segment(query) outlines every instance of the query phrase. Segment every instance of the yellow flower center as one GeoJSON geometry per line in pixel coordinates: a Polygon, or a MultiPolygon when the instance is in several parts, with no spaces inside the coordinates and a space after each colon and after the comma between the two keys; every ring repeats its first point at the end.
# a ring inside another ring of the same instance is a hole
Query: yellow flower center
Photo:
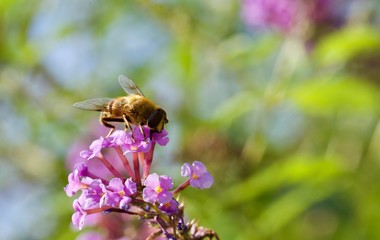
{"type": "Polygon", "coordinates": [[[171,204],[170,203],[170,202],[167,203],[166,204],[165,202],[164,207],[169,208],[171,204]]]}
{"type": "Polygon", "coordinates": [[[158,186],[154,189],[156,193],[160,193],[164,190],[159,186],[158,186]]]}
{"type": "Polygon", "coordinates": [[[196,180],[199,179],[199,176],[193,173],[192,176],[192,178],[196,180]]]}

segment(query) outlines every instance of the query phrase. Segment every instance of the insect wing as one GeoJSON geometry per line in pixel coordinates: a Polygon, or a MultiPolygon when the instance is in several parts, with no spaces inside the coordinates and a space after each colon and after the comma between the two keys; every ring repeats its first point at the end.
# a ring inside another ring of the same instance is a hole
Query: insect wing
{"type": "Polygon", "coordinates": [[[91,99],[80,102],[74,103],[73,106],[80,109],[84,110],[97,111],[103,110],[108,104],[108,103],[114,99],[110,98],[97,98],[95,99],[91,99]]]}
{"type": "Polygon", "coordinates": [[[129,94],[133,94],[137,95],[144,96],[144,95],[140,89],[138,87],[132,80],[127,77],[123,75],[120,75],[118,80],[121,86],[124,90],[125,92],[129,94]]]}

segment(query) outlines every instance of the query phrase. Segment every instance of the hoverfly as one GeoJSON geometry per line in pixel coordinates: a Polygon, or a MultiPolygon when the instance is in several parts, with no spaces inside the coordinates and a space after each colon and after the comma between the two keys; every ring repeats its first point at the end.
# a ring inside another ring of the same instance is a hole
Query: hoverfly
{"type": "Polygon", "coordinates": [[[115,122],[124,122],[126,130],[131,128],[130,124],[141,127],[143,125],[148,125],[152,131],[161,132],[168,121],[166,111],[144,96],[144,95],[135,83],[125,76],[120,75],[118,80],[121,86],[128,95],[115,98],[97,98],[75,103],[73,106],[80,109],[92,111],[100,111],[100,117],[99,119],[101,124],[111,129],[107,135],[107,137],[115,130],[115,126],[110,123],[115,122]]]}

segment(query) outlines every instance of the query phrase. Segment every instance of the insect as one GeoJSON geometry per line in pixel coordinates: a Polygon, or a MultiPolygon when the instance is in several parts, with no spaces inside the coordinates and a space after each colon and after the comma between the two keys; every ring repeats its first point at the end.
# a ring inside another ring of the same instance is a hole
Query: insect
{"type": "Polygon", "coordinates": [[[168,121],[166,111],[144,96],[142,92],[134,82],[125,76],[120,75],[118,80],[121,86],[128,95],[115,98],[97,98],[75,103],[73,106],[83,110],[96,111],[100,111],[100,123],[109,128],[111,128],[107,136],[107,137],[115,130],[115,126],[110,123],[114,122],[124,122],[126,130],[131,128],[130,124],[141,127],[143,125],[148,125],[151,129],[151,131],[161,132],[168,121]]]}

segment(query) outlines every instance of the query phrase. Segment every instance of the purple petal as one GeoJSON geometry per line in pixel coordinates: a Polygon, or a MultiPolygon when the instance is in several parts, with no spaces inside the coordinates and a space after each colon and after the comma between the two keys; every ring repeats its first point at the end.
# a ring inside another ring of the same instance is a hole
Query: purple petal
{"type": "Polygon", "coordinates": [[[145,135],[146,136],[150,136],[150,132],[151,130],[149,126],[145,125],[143,126],[142,127],[143,131],[145,135]]]}
{"type": "Polygon", "coordinates": [[[135,182],[130,178],[126,180],[124,186],[125,184],[125,190],[126,188],[125,194],[128,196],[130,196],[137,192],[137,187],[135,182]]]}
{"type": "Polygon", "coordinates": [[[190,180],[190,184],[193,188],[197,188],[201,189],[201,181],[200,183],[199,179],[197,179],[191,178],[190,180]]]}
{"type": "Polygon", "coordinates": [[[122,198],[120,202],[119,207],[120,208],[126,210],[129,208],[129,203],[131,203],[132,199],[130,197],[126,196],[122,197],[122,198]]]}
{"type": "Polygon", "coordinates": [[[69,182],[64,189],[68,197],[71,197],[77,193],[81,188],[81,182],[78,176],[79,175],[73,174],[75,173],[70,173],[68,177],[68,182],[69,182]]]}
{"type": "Polygon", "coordinates": [[[79,198],[76,199],[82,207],[83,206],[84,206],[86,199],[86,194],[87,190],[83,190],[81,196],[80,194],[79,198]]]}
{"type": "Polygon", "coordinates": [[[86,209],[99,208],[97,207],[102,206],[101,203],[102,200],[101,196],[97,196],[97,198],[86,198],[83,204],[83,207],[86,209]]]}
{"type": "Polygon", "coordinates": [[[90,150],[94,152],[99,152],[103,147],[104,138],[102,137],[101,137],[98,139],[93,141],[89,147],[90,150]]]}
{"type": "Polygon", "coordinates": [[[100,179],[94,179],[90,184],[88,188],[88,190],[92,190],[94,192],[98,194],[104,193],[106,189],[104,184],[102,183],[100,179]]]}
{"type": "Polygon", "coordinates": [[[169,191],[163,191],[157,195],[157,202],[163,204],[167,203],[172,199],[173,195],[173,193],[169,191]]]}
{"type": "Polygon", "coordinates": [[[205,174],[203,174],[199,179],[199,180],[201,184],[200,190],[201,189],[205,189],[210,188],[213,184],[214,180],[212,176],[210,175],[212,174],[207,173],[205,174]]]}
{"type": "Polygon", "coordinates": [[[84,158],[89,159],[99,156],[100,153],[103,147],[104,138],[102,137],[101,137],[98,139],[93,141],[89,147],[90,151],[86,150],[80,152],[80,156],[84,158]]]}
{"type": "Polygon", "coordinates": [[[123,181],[119,178],[114,178],[112,179],[111,179],[109,183],[108,188],[109,189],[113,191],[118,193],[124,191],[124,186],[123,181]]]}
{"type": "Polygon", "coordinates": [[[185,163],[182,167],[181,172],[182,176],[189,176],[190,178],[190,184],[192,187],[201,189],[208,188],[212,186],[214,180],[210,173],[208,172],[206,167],[202,162],[198,161],[194,161],[192,165],[185,163]]]}
{"type": "Polygon", "coordinates": [[[201,162],[199,161],[195,161],[192,163],[194,174],[196,174],[198,176],[203,175],[201,174],[207,173],[207,169],[205,165],[201,162]]]}
{"type": "Polygon", "coordinates": [[[132,131],[133,131],[133,138],[137,141],[141,141],[145,140],[145,137],[143,132],[141,132],[140,128],[137,126],[135,126],[132,131]]]}
{"type": "Polygon", "coordinates": [[[168,144],[169,140],[169,138],[167,137],[163,138],[162,138],[156,141],[160,146],[166,146],[168,144]]]}
{"type": "Polygon", "coordinates": [[[186,177],[190,177],[192,174],[192,168],[193,168],[191,164],[187,163],[184,163],[181,168],[181,176],[186,177]]]}
{"type": "Polygon", "coordinates": [[[80,230],[82,230],[84,223],[86,215],[79,212],[75,212],[72,216],[72,221],[73,225],[79,229],[80,230]]]}
{"type": "Polygon", "coordinates": [[[88,170],[87,166],[84,162],[80,162],[76,164],[75,163],[74,169],[73,167],[75,173],[75,171],[76,171],[79,177],[84,177],[88,175],[88,170]]]}
{"type": "Polygon", "coordinates": [[[91,157],[93,153],[93,152],[88,150],[84,150],[82,151],[81,151],[79,155],[81,155],[79,156],[85,159],[89,159],[93,157],[91,157]]]}
{"type": "Polygon", "coordinates": [[[147,187],[143,189],[143,197],[144,201],[148,202],[153,203],[155,202],[157,198],[157,194],[155,190],[151,188],[147,187]]]}
{"type": "Polygon", "coordinates": [[[125,146],[130,144],[133,142],[132,138],[132,134],[129,132],[128,132],[121,130],[116,130],[108,137],[108,141],[109,141],[108,147],[123,146],[125,146]]]}
{"type": "Polygon", "coordinates": [[[158,174],[154,173],[153,173],[149,175],[148,176],[145,180],[143,184],[148,187],[149,187],[153,189],[160,185],[160,182],[158,174]]]}
{"type": "Polygon", "coordinates": [[[176,200],[172,199],[167,203],[163,204],[161,204],[159,205],[159,209],[166,213],[167,215],[171,215],[177,213],[178,211],[179,204],[176,200]]]}
{"type": "Polygon", "coordinates": [[[167,144],[169,141],[169,137],[167,137],[168,134],[166,130],[164,128],[163,131],[160,133],[153,133],[152,137],[152,141],[157,143],[162,146],[168,145],[167,144]]]}
{"type": "Polygon", "coordinates": [[[100,205],[101,207],[105,205],[108,206],[117,207],[121,199],[120,195],[119,194],[115,192],[107,191],[104,196],[104,203],[103,201],[100,205]]]}
{"type": "Polygon", "coordinates": [[[159,179],[160,181],[160,187],[163,189],[168,190],[172,188],[173,187],[173,183],[172,178],[168,176],[162,175],[162,177],[161,175],[159,179]]]}
{"type": "Polygon", "coordinates": [[[72,216],[72,222],[75,227],[76,227],[80,230],[83,228],[84,222],[87,215],[87,214],[83,209],[81,205],[78,200],[74,200],[73,205],[73,209],[74,207],[75,212],[72,216]]]}
{"type": "Polygon", "coordinates": [[[132,144],[125,146],[127,148],[125,152],[148,152],[150,150],[151,146],[151,142],[148,138],[146,141],[137,141],[132,144]]]}
{"type": "Polygon", "coordinates": [[[150,150],[151,146],[151,142],[148,138],[146,141],[141,141],[138,146],[137,148],[137,152],[148,152],[150,150]]]}
{"type": "Polygon", "coordinates": [[[88,187],[88,188],[85,192],[84,191],[86,200],[85,202],[85,206],[86,208],[90,208],[91,206],[95,206],[100,204],[100,201],[102,197],[106,191],[106,189],[103,183],[98,179],[94,179],[88,187]]]}

